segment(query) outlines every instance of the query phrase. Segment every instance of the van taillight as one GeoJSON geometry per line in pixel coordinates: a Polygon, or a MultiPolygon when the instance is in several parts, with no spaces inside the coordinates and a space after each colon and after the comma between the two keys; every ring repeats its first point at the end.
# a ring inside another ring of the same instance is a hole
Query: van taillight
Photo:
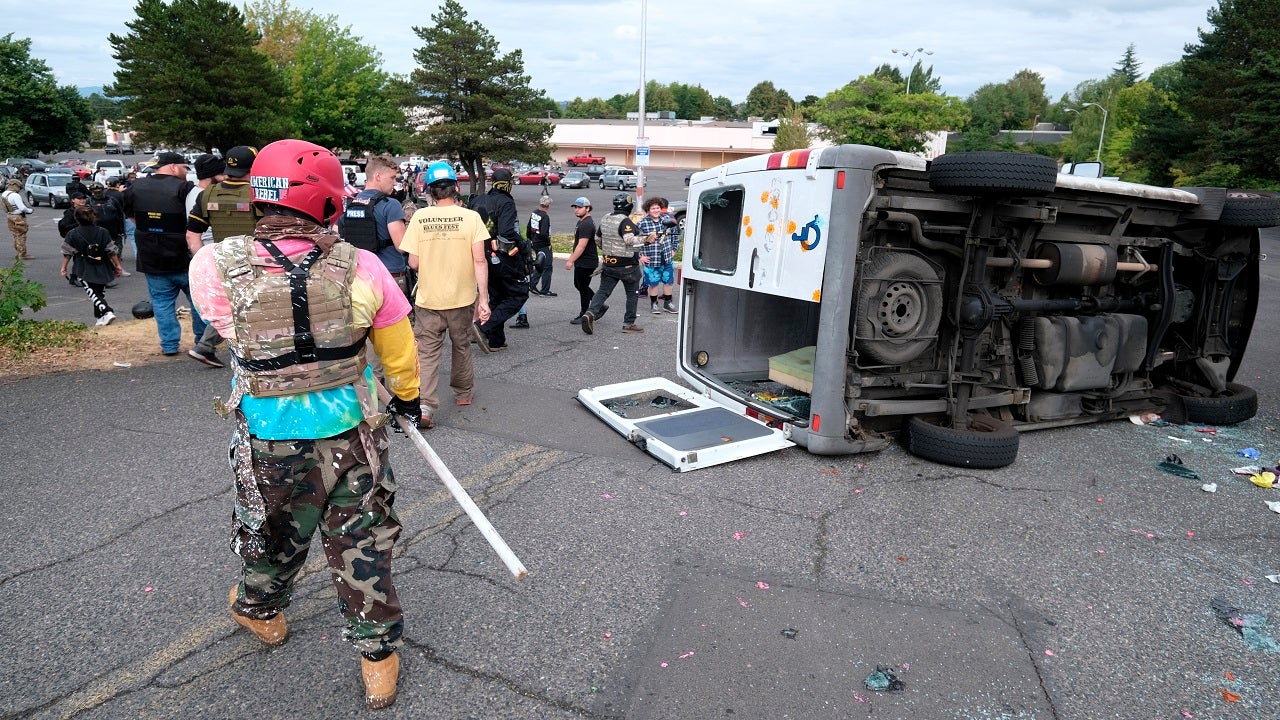
{"type": "Polygon", "coordinates": [[[811,417],[811,430],[814,432],[820,432],[820,416],[817,414],[813,414],[811,417]]]}
{"type": "Polygon", "coordinates": [[[838,171],[836,178],[836,189],[843,189],[845,184],[845,171],[838,171]]]}

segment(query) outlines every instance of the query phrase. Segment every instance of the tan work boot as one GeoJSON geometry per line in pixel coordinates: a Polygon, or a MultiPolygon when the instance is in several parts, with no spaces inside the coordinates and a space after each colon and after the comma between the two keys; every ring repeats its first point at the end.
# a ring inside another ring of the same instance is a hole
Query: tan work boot
{"type": "Polygon", "coordinates": [[[235,612],[234,605],[237,599],[238,589],[238,583],[230,589],[229,604],[233,618],[237,623],[251,631],[258,639],[270,646],[278,646],[283,644],[287,641],[289,633],[286,621],[283,613],[278,613],[275,617],[265,620],[259,620],[243,616],[235,612]]]}
{"type": "Polygon", "coordinates": [[[363,680],[366,688],[366,707],[371,710],[388,707],[396,701],[399,669],[399,662],[398,653],[394,652],[380,661],[376,662],[361,658],[363,680]]]}

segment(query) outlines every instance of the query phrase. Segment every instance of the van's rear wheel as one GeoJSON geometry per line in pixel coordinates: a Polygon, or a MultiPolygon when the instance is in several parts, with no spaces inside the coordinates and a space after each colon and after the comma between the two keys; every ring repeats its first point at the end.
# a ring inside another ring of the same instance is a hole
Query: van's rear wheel
{"type": "Polygon", "coordinates": [[[1280,198],[1250,191],[1230,190],[1227,195],[1220,217],[1221,224],[1235,227],[1262,228],[1280,226],[1280,198]]]}
{"type": "Polygon", "coordinates": [[[929,168],[929,182],[932,190],[939,192],[986,195],[1003,194],[1038,195],[1051,193],[1056,187],[1058,168],[1055,160],[1045,156],[1023,153],[983,151],[944,154],[931,161],[929,168]]]}
{"type": "Polygon", "coordinates": [[[913,455],[939,463],[959,467],[990,469],[1004,467],[1013,463],[1017,455],[1019,444],[1019,435],[1011,425],[990,416],[975,415],[968,418],[967,427],[959,429],[951,427],[946,416],[936,418],[910,417],[903,425],[902,442],[905,449],[913,455]]]}
{"type": "Polygon", "coordinates": [[[897,252],[882,252],[864,267],[858,301],[858,326],[856,349],[880,364],[899,365],[915,359],[932,346],[937,336],[943,308],[942,288],[938,274],[928,262],[916,255],[897,252]]]}
{"type": "Polygon", "coordinates": [[[1258,398],[1255,390],[1247,386],[1235,383],[1227,383],[1225,392],[1220,396],[1207,397],[1184,395],[1182,398],[1188,421],[1214,425],[1234,425],[1252,418],[1256,415],[1258,398]]]}

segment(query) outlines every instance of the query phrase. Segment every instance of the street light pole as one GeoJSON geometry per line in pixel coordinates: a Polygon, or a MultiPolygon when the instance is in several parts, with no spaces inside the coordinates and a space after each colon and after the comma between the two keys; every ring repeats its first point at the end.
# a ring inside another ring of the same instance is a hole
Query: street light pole
{"type": "Polygon", "coordinates": [[[930,56],[935,53],[931,50],[927,50],[923,47],[919,47],[911,51],[895,49],[891,49],[891,52],[908,58],[911,64],[909,68],[906,86],[906,95],[910,95],[910,89],[912,77],[914,73],[914,64],[912,61],[918,54],[922,53],[930,56]]]}
{"type": "MultiPolygon", "coordinates": [[[[644,128],[646,107],[646,62],[647,40],[647,0],[641,0],[641,48],[640,85],[638,97],[639,119],[638,117],[637,151],[640,140],[646,136],[644,128]]],[[[643,198],[645,179],[645,166],[637,162],[636,193],[636,207],[639,208],[639,201],[643,198]]]]}
{"type": "Polygon", "coordinates": [[[1091,106],[1096,107],[1102,111],[1103,115],[1103,120],[1098,145],[1096,157],[1096,162],[1101,162],[1101,152],[1107,123],[1108,113],[1107,109],[1101,105],[1096,103],[1091,102],[1089,103],[1084,103],[1081,107],[1086,107],[1091,106]]]}

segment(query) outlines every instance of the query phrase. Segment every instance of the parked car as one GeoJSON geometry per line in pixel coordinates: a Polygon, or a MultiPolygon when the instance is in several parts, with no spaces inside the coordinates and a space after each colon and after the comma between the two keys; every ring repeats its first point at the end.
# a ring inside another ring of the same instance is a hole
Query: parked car
{"type": "Polygon", "coordinates": [[[603,165],[588,165],[583,170],[591,180],[596,180],[606,172],[607,167],[603,165]]]}
{"type": "Polygon", "coordinates": [[[5,163],[15,170],[24,166],[32,173],[46,171],[50,166],[49,164],[37,159],[31,158],[8,158],[5,163]]]}
{"type": "Polygon", "coordinates": [[[125,165],[121,160],[113,159],[100,159],[95,161],[93,169],[95,177],[98,171],[105,171],[107,177],[111,177],[125,174],[125,165]]]}
{"type": "Polygon", "coordinates": [[[559,182],[560,178],[556,173],[551,173],[542,169],[534,169],[523,173],[515,174],[513,178],[513,184],[539,185],[545,177],[548,183],[553,184],[559,182]]]}
{"type": "Polygon", "coordinates": [[[905,451],[931,461],[969,468],[1000,468],[1016,461],[1021,431],[1119,420],[1148,413],[1219,426],[1244,422],[1258,413],[1258,396],[1239,373],[1259,305],[1261,228],[1280,225],[1280,196],[1216,188],[1166,188],[1058,174],[1056,161],[1029,153],[951,153],[932,159],[865,146],[847,145],[755,156],[730,162],[691,181],[676,350],[677,372],[692,391],[663,378],[585,389],[578,396],[637,446],[682,470],[799,444],[818,455],[879,451],[899,437],[905,451]],[[664,415],[629,419],[609,409],[656,393],[688,403],[664,415]]]}
{"type": "Polygon", "coordinates": [[[67,183],[69,175],[51,175],[47,173],[34,173],[27,178],[24,190],[25,202],[32,207],[45,203],[54,208],[68,206],[69,200],[65,187],[67,183]]]}
{"type": "Polygon", "coordinates": [[[634,170],[626,168],[610,168],[606,173],[599,178],[599,185],[600,189],[613,188],[620,190],[633,189],[637,188],[637,176],[634,170]]]}
{"type": "Polygon", "coordinates": [[[583,152],[570,157],[566,160],[566,164],[572,167],[594,165],[604,165],[607,158],[600,156],[595,156],[589,153],[583,152]]]}
{"type": "Polygon", "coordinates": [[[590,187],[590,178],[586,173],[579,171],[571,171],[562,176],[559,182],[561,188],[578,188],[585,189],[590,187]]]}

